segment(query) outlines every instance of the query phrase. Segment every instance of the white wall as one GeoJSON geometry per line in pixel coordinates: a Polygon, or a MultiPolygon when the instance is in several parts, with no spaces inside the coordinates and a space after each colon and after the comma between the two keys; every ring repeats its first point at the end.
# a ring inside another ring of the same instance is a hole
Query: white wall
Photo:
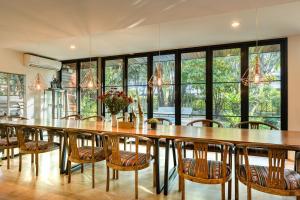
{"type": "Polygon", "coordinates": [[[24,74],[26,77],[26,103],[27,107],[26,111],[26,116],[29,118],[35,118],[37,119],[42,117],[43,99],[43,92],[40,93],[34,92],[28,89],[28,86],[32,84],[35,78],[37,73],[40,73],[48,87],[50,86],[50,82],[55,75],[56,77],[57,72],[53,70],[49,70],[37,68],[28,68],[23,65],[23,53],[7,49],[0,49],[0,72],[4,72],[20,74],[24,74]]]}
{"type": "Polygon", "coordinates": [[[289,37],[288,40],[288,126],[289,130],[295,130],[300,131],[300,35],[296,35],[298,36],[289,37]]]}

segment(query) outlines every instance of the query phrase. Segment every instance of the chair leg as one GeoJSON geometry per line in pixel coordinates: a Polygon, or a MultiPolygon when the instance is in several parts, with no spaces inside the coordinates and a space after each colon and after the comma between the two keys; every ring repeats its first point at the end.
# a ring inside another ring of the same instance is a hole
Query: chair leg
{"type": "Polygon", "coordinates": [[[67,168],[68,172],[68,183],[71,183],[71,161],[68,160],[67,166],[68,170],[67,168]]]}
{"type": "Polygon", "coordinates": [[[35,156],[35,160],[36,164],[35,162],[36,166],[36,176],[38,176],[39,170],[38,166],[39,168],[38,160],[38,153],[36,153],[35,156]]]}
{"type": "Polygon", "coordinates": [[[110,177],[110,170],[108,166],[107,168],[107,176],[106,189],[107,193],[109,191],[110,177]]]}
{"type": "Polygon", "coordinates": [[[119,178],[119,170],[116,170],[116,180],[120,179],[119,178]]]}
{"type": "Polygon", "coordinates": [[[127,148],[126,147],[127,141],[127,137],[124,137],[124,150],[125,152],[127,148]]]}
{"type": "Polygon", "coordinates": [[[138,170],[136,170],[135,173],[135,199],[138,199],[138,170]]]}
{"type": "Polygon", "coordinates": [[[34,154],[31,154],[31,163],[34,163],[34,154]]]}
{"type": "Polygon", "coordinates": [[[224,182],[221,186],[221,199],[224,200],[225,200],[225,184],[224,182]]]}
{"type": "Polygon", "coordinates": [[[21,172],[22,168],[22,155],[23,154],[19,153],[19,172],[21,172]]]}
{"type": "Polygon", "coordinates": [[[179,175],[178,181],[179,179],[178,185],[178,189],[180,193],[182,190],[182,179],[179,175]]]}
{"type": "Polygon", "coordinates": [[[7,169],[10,169],[10,149],[9,148],[5,150],[7,150],[7,169]]]}
{"type": "Polygon", "coordinates": [[[114,180],[116,178],[115,171],[113,168],[113,175],[112,179],[114,180]]]}
{"type": "Polygon", "coordinates": [[[185,200],[185,179],[182,179],[181,182],[181,190],[182,196],[182,200],[185,200]]]}
{"type": "Polygon", "coordinates": [[[96,187],[95,186],[95,164],[93,161],[92,166],[92,188],[96,187]]]}
{"type": "Polygon", "coordinates": [[[216,161],[218,161],[218,153],[216,151],[215,156],[216,161]]]}
{"type": "Polygon", "coordinates": [[[247,200],[251,200],[252,199],[251,194],[251,187],[249,186],[247,186],[247,200]]]}
{"type": "Polygon", "coordinates": [[[232,192],[232,181],[231,179],[228,183],[228,200],[232,199],[231,198],[232,192]]]}
{"type": "Polygon", "coordinates": [[[81,167],[81,173],[85,172],[84,171],[84,164],[82,162],[81,167]]]}
{"type": "Polygon", "coordinates": [[[300,200],[300,196],[298,196],[297,195],[296,200],[300,200]]]}

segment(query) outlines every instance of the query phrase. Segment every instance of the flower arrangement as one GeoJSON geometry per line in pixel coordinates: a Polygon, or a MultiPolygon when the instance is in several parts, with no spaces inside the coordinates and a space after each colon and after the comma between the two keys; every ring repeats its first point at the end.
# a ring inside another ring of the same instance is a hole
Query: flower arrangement
{"type": "Polygon", "coordinates": [[[133,103],[133,101],[132,97],[128,97],[124,92],[120,91],[111,90],[98,97],[98,99],[101,99],[102,101],[108,109],[111,114],[114,115],[118,114],[118,113],[132,103],[133,103]]]}
{"type": "Polygon", "coordinates": [[[155,119],[156,118],[152,118],[148,120],[148,123],[151,124],[155,124],[159,123],[159,120],[155,119]]]}
{"type": "Polygon", "coordinates": [[[156,129],[157,127],[158,122],[159,124],[159,120],[154,118],[152,118],[148,120],[148,122],[151,126],[151,129],[156,129]]]}

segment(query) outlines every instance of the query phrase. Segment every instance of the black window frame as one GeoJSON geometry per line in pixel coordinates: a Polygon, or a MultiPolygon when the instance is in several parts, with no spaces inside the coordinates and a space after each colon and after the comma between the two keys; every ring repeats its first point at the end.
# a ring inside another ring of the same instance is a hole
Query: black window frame
{"type": "MultiPolygon", "coordinates": [[[[124,64],[123,73],[123,91],[127,93],[127,87],[128,89],[127,80],[128,58],[141,57],[147,57],[148,65],[147,76],[149,80],[153,73],[152,66],[153,68],[153,56],[171,54],[175,54],[175,125],[181,125],[181,54],[185,53],[189,53],[202,51],[206,51],[206,119],[212,119],[213,111],[213,98],[212,94],[213,90],[212,86],[213,84],[212,76],[213,64],[213,51],[218,50],[237,48],[241,49],[241,76],[246,72],[249,66],[248,59],[249,61],[249,47],[255,47],[257,43],[259,46],[280,44],[281,62],[281,115],[280,117],[281,121],[281,130],[288,130],[288,64],[287,60],[288,54],[288,38],[279,38],[275,39],[271,39],[265,40],[234,43],[217,45],[177,49],[139,53],[131,54],[117,55],[115,56],[101,57],[101,76],[102,88],[105,88],[105,61],[115,59],[123,59],[124,64]]],[[[241,121],[249,121],[249,88],[241,83],[241,121]]],[[[148,85],[147,90],[147,97],[148,107],[147,114],[148,118],[153,117],[153,90],[148,85]]],[[[104,110],[104,106],[102,106],[102,114],[105,114],[104,110]]],[[[73,61],[66,61],[62,63],[69,63],[73,61]]],[[[83,60],[79,59],[78,62],[83,60]]],[[[80,77],[80,74],[76,75],[80,77]]],[[[80,107],[80,102],[78,102],[78,103],[80,107]]]]}

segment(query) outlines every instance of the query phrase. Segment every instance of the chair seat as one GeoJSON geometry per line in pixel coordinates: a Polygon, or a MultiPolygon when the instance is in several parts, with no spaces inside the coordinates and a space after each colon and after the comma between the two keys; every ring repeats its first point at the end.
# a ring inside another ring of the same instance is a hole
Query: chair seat
{"type": "MultiPolygon", "coordinates": [[[[120,155],[121,165],[124,166],[128,167],[131,166],[140,166],[148,163],[149,161],[147,159],[147,155],[144,153],[138,153],[138,160],[136,160],[136,154],[135,152],[121,151],[120,150],[120,155]]],[[[112,158],[110,155],[110,160],[112,160],[112,158]]],[[[111,162],[111,163],[115,164],[119,164],[117,163],[115,163],[111,162]]]]}
{"type": "MultiPolygon", "coordinates": [[[[221,145],[213,144],[208,144],[208,151],[211,152],[221,152],[221,145]]],[[[194,145],[193,142],[186,142],[185,145],[185,149],[193,150],[194,149],[194,145]]]]}
{"type": "MultiPolygon", "coordinates": [[[[269,171],[268,167],[262,166],[250,165],[251,175],[251,182],[253,182],[253,183],[263,187],[268,187],[267,184],[267,182],[269,171]]],[[[285,169],[284,172],[284,182],[285,180],[284,189],[287,190],[291,190],[300,189],[300,174],[294,171],[289,169],[285,169]]],[[[246,169],[245,165],[240,165],[239,172],[240,172],[240,176],[241,178],[246,180],[246,169]]]]}
{"type": "MultiPolygon", "coordinates": [[[[79,157],[81,160],[85,160],[88,161],[92,160],[92,147],[90,146],[86,146],[82,147],[79,147],[78,150],[79,157]]],[[[95,147],[94,150],[94,157],[96,161],[100,161],[105,159],[105,152],[103,148],[101,147],[95,147]]]]}
{"type": "MultiPolygon", "coordinates": [[[[208,179],[218,179],[222,178],[222,163],[218,161],[216,161],[208,160],[208,179]]],[[[195,177],[196,176],[195,172],[196,166],[196,160],[194,159],[188,158],[184,158],[183,161],[183,173],[187,174],[187,175],[195,177]]],[[[226,172],[227,177],[229,177],[231,174],[231,170],[229,165],[227,165],[226,172]]]]}
{"type": "Polygon", "coordinates": [[[36,142],[34,141],[30,141],[25,143],[25,148],[26,148],[25,150],[29,151],[44,150],[50,149],[50,147],[51,147],[49,142],[47,141],[38,141],[38,145],[36,147],[36,142]]]}
{"type": "Polygon", "coordinates": [[[0,139],[0,146],[13,146],[18,145],[18,142],[17,137],[9,137],[8,140],[9,138],[9,143],[7,142],[7,138],[4,138],[0,139]]]}

